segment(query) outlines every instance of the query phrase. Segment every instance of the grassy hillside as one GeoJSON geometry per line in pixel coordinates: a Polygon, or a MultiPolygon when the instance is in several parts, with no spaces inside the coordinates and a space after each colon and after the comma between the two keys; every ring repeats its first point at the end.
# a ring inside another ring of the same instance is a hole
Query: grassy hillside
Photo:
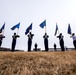
{"type": "Polygon", "coordinates": [[[0,52],[0,75],[76,75],[76,51],[70,51],[66,52],[13,52],[15,53],[11,52],[0,52]]]}

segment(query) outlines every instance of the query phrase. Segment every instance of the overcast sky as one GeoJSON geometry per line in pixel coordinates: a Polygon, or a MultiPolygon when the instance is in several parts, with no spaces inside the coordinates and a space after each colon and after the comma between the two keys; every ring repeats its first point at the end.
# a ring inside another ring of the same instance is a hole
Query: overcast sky
{"type": "Polygon", "coordinates": [[[7,38],[3,39],[2,47],[4,47],[11,48],[12,38],[13,33],[17,31],[17,30],[12,31],[10,28],[16,24],[20,22],[20,26],[19,33],[20,37],[21,38],[17,39],[16,49],[28,50],[27,49],[27,43],[28,39],[26,35],[25,37],[25,31],[28,26],[32,23],[33,23],[33,27],[32,32],[34,35],[32,46],[33,49],[35,42],[37,42],[38,46],[38,48],[40,48],[44,49],[44,43],[43,36],[45,32],[45,29],[41,29],[39,26],[40,23],[46,19],[47,33],[49,36],[49,47],[53,47],[53,44],[56,43],[58,48],[59,46],[60,48],[59,43],[59,39],[56,38],[56,36],[54,36],[55,31],[56,23],[57,22],[59,28],[59,32],[61,32],[64,36],[64,40],[65,46],[69,47],[73,47],[72,38],[71,40],[70,35],[67,34],[68,23],[70,23],[72,30],[72,32],[76,33],[76,0],[0,0],[0,28],[4,23],[5,21],[6,25],[4,34],[6,37],[7,38]]]}

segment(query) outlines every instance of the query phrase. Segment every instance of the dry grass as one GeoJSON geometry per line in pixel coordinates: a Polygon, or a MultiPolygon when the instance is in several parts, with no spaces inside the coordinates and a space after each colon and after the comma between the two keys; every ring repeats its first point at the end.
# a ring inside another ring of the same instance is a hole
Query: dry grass
{"type": "Polygon", "coordinates": [[[0,52],[0,75],[76,75],[76,51],[70,51],[66,52],[13,52],[15,53],[9,52],[0,52]]]}

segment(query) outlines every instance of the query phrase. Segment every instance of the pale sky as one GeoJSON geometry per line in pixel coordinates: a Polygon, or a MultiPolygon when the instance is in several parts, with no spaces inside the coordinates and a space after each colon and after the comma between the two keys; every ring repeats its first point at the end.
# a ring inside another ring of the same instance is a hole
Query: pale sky
{"type": "Polygon", "coordinates": [[[47,33],[49,36],[49,40],[48,38],[49,44],[50,49],[52,46],[53,48],[53,44],[56,43],[58,48],[59,46],[60,48],[59,43],[59,39],[56,38],[56,36],[54,36],[56,25],[56,21],[57,23],[59,28],[59,32],[61,32],[64,36],[64,42],[65,46],[69,47],[73,47],[72,39],[71,39],[69,34],[67,34],[68,23],[70,23],[72,31],[72,32],[76,33],[76,27],[75,29],[76,25],[76,0],[0,0],[0,28],[4,23],[5,21],[6,25],[4,34],[6,37],[7,38],[3,39],[2,47],[4,47],[11,48],[12,38],[13,33],[17,31],[17,30],[12,31],[10,28],[20,22],[20,26],[19,33],[20,37],[21,38],[17,39],[16,49],[21,49],[26,51],[27,49],[27,43],[28,39],[26,35],[25,37],[25,31],[28,26],[32,23],[33,23],[32,34],[33,32],[34,36],[32,43],[33,41],[32,46],[32,50],[34,47],[35,42],[37,42],[38,46],[38,48],[44,49],[44,41],[43,36],[45,32],[45,29],[41,29],[39,26],[39,24],[45,20],[46,18],[47,33]]]}

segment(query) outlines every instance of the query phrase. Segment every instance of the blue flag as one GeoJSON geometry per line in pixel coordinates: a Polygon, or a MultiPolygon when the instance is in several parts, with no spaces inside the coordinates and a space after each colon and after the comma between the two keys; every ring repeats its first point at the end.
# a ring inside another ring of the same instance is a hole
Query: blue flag
{"type": "Polygon", "coordinates": [[[56,23],[55,35],[57,34],[58,26],[56,23]]]}
{"type": "Polygon", "coordinates": [[[32,31],[32,22],[31,24],[26,30],[25,35],[27,35],[28,34],[31,29],[32,31]]]}
{"type": "Polygon", "coordinates": [[[4,23],[0,30],[2,30],[0,31],[4,30],[5,26],[5,23],[4,23]]]}
{"type": "Polygon", "coordinates": [[[17,27],[19,30],[20,24],[19,22],[18,24],[17,24],[11,28],[11,30],[15,30],[17,27]]]}
{"type": "Polygon", "coordinates": [[[41,28],[45,28],[43,27],[46,26],[46,20],[45,20],[39,25],[41,28]]]}
{"type": "Polygon", "coordinates": [[[68,24],[68,34],[72,34],[70,24],[68,24]]]}

